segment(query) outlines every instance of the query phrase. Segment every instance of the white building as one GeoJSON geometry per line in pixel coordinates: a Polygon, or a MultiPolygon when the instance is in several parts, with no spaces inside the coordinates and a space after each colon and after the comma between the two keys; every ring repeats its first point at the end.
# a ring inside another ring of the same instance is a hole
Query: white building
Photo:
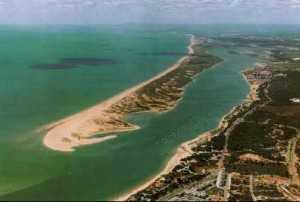
{"type": "Polygon", "coordinates": [[[289,100],[293,102],[296,103],[300,103],[300,98],[293,98],[289,100]]]}
{"type": "Polygon", "coordinates": [[[225,174],[226,176],[225,171],[225,170],[223,167],[218,173],[216,184],[216,187],[219,188],[223,187],[225,183],[224,184],[225,178],[225,174]]]}

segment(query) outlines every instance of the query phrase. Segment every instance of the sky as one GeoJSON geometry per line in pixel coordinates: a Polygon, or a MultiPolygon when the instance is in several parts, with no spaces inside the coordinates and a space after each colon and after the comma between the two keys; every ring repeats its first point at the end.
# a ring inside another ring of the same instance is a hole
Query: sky
{"type": "Polygon", "coordinates": [[[241,23],[260,24],[300,24],[300,0],[0,0],[0,24],[130,24],[141,24],[145,23],[152,24],[207,24],[224,23],[237,24],[241,23]]]}

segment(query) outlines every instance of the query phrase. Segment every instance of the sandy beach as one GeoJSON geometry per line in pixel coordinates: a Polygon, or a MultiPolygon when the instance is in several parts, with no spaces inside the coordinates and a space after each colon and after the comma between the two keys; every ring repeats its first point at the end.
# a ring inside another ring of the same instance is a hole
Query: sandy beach
{"type": "MultiPolygon", "coordinates": [[[[55,122],[49,124],[41,129],[47,131],[43,141],[44,145],[53,150],[65,152],[70,152],[74,151],[74,147],[102,142],[117,137],[115,136],[109,136],[101,138],[89,138],[96,134],[102,134],[116,132],[121,132],[140,129],[138,128],[140,127],[132,125],[128,128],[115,128],[104,124],[100,127],[98,123],[97,125],[94,120],[100,120],[103,122],[108,121],[114,118],[119,119],[126,115],[115,114],[106,112],[111,108],[112,104],[113,105],[121,100],[125,97],[135,92],[146,85],[176,69],[177,69],[184,60],[188,59],[189,56],[184,56],[178,60],[175,64],[159,74],[137,85],[132,87],[125,91],[97,105],[76,114],[55,122]]],[[[191,35],[191,41],[188,47],[189,54],[193,54],[193,48],[192,48],[195,44],[195,37],[191,35]]]]}
{"type": "Polygon", "coordinates": [[[176,152],[168,162],[164,168],[163,170],[153,177],[148,181],[127,193],[121,196],[114,199],[112,200],[115,201],[124,201],[130,197],[132,195],[148,187],[163,175],[167,174],[170,172],[180,163],[181,159],[183,159],[191,155],[192,155],[193,151],[191,150],[192,146],[193,145],[197,142],[198,143],[201,141],[207,141],[207,140],[211,134],[212,133],[208,132],[203,134],[202,134],[198,137],[194,139],[184,143],[178,148],[177,148],[176,152]]]}

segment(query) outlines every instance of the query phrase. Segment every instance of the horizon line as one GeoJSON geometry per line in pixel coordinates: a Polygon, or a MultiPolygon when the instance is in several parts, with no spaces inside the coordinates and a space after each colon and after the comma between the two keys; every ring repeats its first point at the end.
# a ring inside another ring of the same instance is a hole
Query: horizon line
{"type": "Polygon", "coordinates": [[[249,23],[245,22],[247,23],[0,23],[0,26],[6,25],[18,25],[23,26],[21,25],[40,26],[109,26],[128,25],[154,25],[163,26],[176,25],[181,26],[200,25],[282,25],[289,25],[300,26],[300,22],[299,24],[297,23],[249,23]]]}

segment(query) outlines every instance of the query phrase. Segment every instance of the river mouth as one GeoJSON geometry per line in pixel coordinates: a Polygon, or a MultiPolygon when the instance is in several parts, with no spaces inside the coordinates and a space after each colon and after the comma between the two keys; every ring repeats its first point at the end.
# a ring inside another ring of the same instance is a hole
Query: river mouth
{"type": "MultiPolygon", "coordinates": [[[[100,144],[81,147],[73,154],[62,154],[46,149],[42,149],[36,152],[35,148],[27,149],[20,144],[18,150],[9,146],[4,144],[2,148],[12,160],[2,156],[1,162],[9,162],[11,167],[19,168],[12,172],[15,176],[1,176],[4,182],[18,182],[18,178],[22,176],[19,180],[29,182],[21,186],[13,193],[2,195],[0,199],[7,200],[30,199],[65,200],[101,200],[110,199],[121,194],[142,183],[160,171],[180,144],[196,137],[200,134],[216,127],[221,117],[229,112],[231,108],[242,101],[249,92],[249,88],[240,73],[241,70],[255,63],[257,59],[244,55],[228,54],[226,49],[215,49],[210,52],[226,60],[222,63],[217,65],[213,68],[206,70],[200,74],[192,84],[188,86],[183,98],[175,109],[169,112],[156,115],[150,114],[135,114],[127,118],[141,125],[142,129],[121,134],[116,138],[100,144]],[[29,172],[31,169],[32,175],[25,176],[18,173],[29,172]],[[47,170],[49,175],[43,174],[47,170]],[[31,177],[36,174],[35,180],[31,177]]],[[[9,172],[10,168],[1,168],[9,172]]],[[[185,43],[182,49],[187,48],[185,43]]],[[[17,185],[11,183],[12,187],[17,185]]],[[[42,147],[42,144],[35,147],[42,147]]]]}

